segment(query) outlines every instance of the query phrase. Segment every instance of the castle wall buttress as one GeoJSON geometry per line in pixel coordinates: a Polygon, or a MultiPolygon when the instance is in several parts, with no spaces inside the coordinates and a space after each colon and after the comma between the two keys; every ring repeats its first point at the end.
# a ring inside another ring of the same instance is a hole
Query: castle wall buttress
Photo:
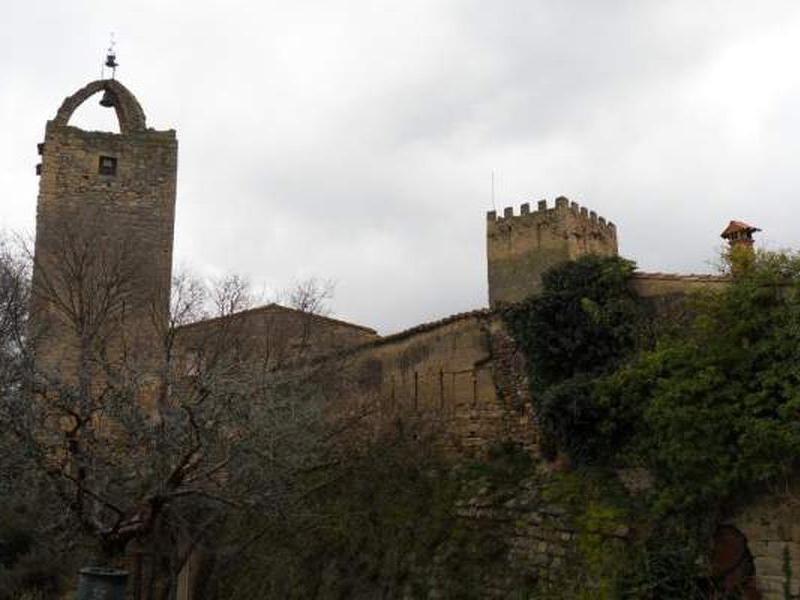
{"type": "Polygon", "coordinates": [[[116,80],[96,80],[66,99],[54,119],[47,123],[44,143],[38,146],[43,161],[36,171],[40,174],[31,311],[37,368],[50,376],[66,381],[75,377],[78,363],[87,352],[98,358],[119,364],[137,364],[140,371],[158,371],[162,337],[168,319],[177,168],[177,142],[174,130],[158,131],[146,128],[144,113],[133,95],[116,80]],[[75,108],[101,90],[112,103],[119,119],[120,133],[90,132],[68,125],[75,108]]]}

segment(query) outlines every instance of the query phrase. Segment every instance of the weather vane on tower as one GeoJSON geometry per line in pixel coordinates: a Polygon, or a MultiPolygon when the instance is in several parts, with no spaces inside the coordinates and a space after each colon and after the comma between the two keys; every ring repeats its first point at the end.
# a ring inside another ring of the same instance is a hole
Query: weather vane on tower
{"type": "MultiPolygon", "coordinates": [[[[101,79],[103,79],[105,74],[105,67],[109,67],[111,70],[111,79],[114,80],[115,76],[116,68],[118,65],[116,58],[114,33],[110,33],[110,44],[108,48],[104,65],[101,68],[101,79]]],[[[106,107],[113,107],[115,103],[115,96],[107,87],[100,101],[100,105],[106,107]]]]}
{"type": "Polygon", "coordinates": [[[104,67],[108,67],[111,68],[111,79],[114,79],[117,66],[119,66],[116,60],[116,54],[115,47],[116,43],[113,31],[110,35],[110,44],[107,51],[104,67]]]}

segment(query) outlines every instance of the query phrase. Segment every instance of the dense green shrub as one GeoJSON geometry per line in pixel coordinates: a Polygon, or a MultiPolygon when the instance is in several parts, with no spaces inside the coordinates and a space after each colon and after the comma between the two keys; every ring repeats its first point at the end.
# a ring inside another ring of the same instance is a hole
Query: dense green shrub
{"type": "Polygon", "coordinates": [[[654,472],[660,485],[659,506],[665,509],[707,505],[745,486],[787,475],[795,466],[800,447],[800,260],[792,254],[760,254],[747,271],[739,274],[724,291],[700,293],[687,299],[689,319],[679,328],[670,328],[649,346],[642,343],[642,331],[651,331],[644,310],[627,286],[633,264],[618,258],[587,257],[554,269],[545,276],[543,294],[506,311],[506,322],[528,357],[532,389],[543,428],[579,463],[600,459],[646,466],[654,472]]]}
{"type": "Polygon", "coordinates": [[[637,430],[626,449],[629,461],[638,459],[655,473],[658,484],[657,507],[662,510],[692,511],[718,506],[735,493],[790,476],[800,455],[800,258],[786,254],[763,254],[723,292],[700,294],[691,300],[693,318],[680,334],[660,340],[657,346],[619,370],[604,385],[601,403],[609,407],[609,414],[622,413],[637,421],[637,430]]]}
{"type": "Polygon", "coordinates": [[[504,312],[504,318],[528,358],[532,382],[538,388],[558,383],[578,374],[600,372],[631,352],[637,345],[643,306],[629,286],[629,281],[635,267],[634,263],[624,258],[589,255],[562,265],[545,273],[542,292],[521,303],[507,307],[504,312]]]}
{"type": "Polygon", "coordinates": [[[506,324],[530,359],[528,373],[543,434],[577,463],[613,467],[645,467],[654,478],[654,486],[637,513],[648,522],[646,535],[639,541],[635,568],[624,569],[626,580],[617,582],[635,597],[680,598],[701,597],[710,582],[702,568],[702,559],[718,516],[747,494],[792,477],[800,455],[800,256],[789,253],[760,253],[733,277],[725,289],[697,294],[685,299],[680,322],[654,324],[627,288],[633,265],[620,259],[586,258],[557,268],[546,275],[543,295],[506,310],[506,324]]]}
{"type": "Polygon", "coordinates": [[[640,347],[647,331],[648,312],[644,303],[635,295],[629,284],[635,266],[633,262],[619,257],[602,257],[590,255],[557,267],[544,274],[542,293],[504,310],[504,319],[528,360],[528,374],[545,443],[552,442],[579,464],[594,462],[616,448],[616,441],[604,427],[609,422],[607,408],[597,402],[594,390],[600,376],[613,369],[640,347]]]}

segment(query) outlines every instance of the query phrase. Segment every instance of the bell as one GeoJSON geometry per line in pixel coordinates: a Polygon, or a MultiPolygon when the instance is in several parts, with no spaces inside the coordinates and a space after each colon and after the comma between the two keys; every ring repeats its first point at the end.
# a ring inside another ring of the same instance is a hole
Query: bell
{"type": "Polygon", "coordinates": [[[105,90],[103,95],[99,103],[102,107],[113,107],[115,104],[115,95],[109,90],[105,90]]]}

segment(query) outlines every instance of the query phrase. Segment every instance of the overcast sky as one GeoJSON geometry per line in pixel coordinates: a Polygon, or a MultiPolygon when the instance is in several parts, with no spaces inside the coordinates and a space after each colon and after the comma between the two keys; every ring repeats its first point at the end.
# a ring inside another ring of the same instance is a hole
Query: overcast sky
{"type": "MultiPolygon", "coordinates": [[[[180,141],[175,260],[209,276],[238,271],[266,290],[278,290],[312,275],[337,281],[334,314],[388,332],[486,305],[485,211],[491,209],[491,171],[495,170],[497,207],[565,195],[617,223],[621,252],[647,270],[706,272],[721,246],[718,235],[730,219],[741,219],[763,228],[759,243],[771,248],[798,247],[798,192],[800,184],[800,2],[788,1],[564,1],[327,0],[237,1],[5,0],[0,21],[0,229],[33,231],[38,183],[36,145],[64,97],[97,77],[110,31],[116,32],[120,80],[138,97],[153,128],[175,128],[180,141]]],[[[92,128],[113,128],[113,112],[100,108],[94,98],[78,110],[72,124],[92,128]]]]}

